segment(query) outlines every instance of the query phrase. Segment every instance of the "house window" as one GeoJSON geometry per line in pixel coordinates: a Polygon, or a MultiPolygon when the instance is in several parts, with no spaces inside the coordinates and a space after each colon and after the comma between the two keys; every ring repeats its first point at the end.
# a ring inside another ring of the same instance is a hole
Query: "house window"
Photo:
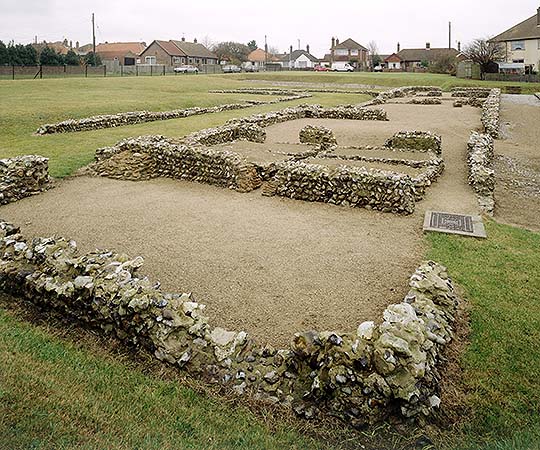
{"type": "Polygon", "coordinates": [[[524,59],[515,59],[514,58],[513,63],[524,63],[524,59]]]}
{"type": "Polygon", "coordinates": [[[525,50],[525,41],[515,41],[511,43],[511,50],[514,51],[521,50],[525,50]]]}
{"type": "Polygon", "coordinates": [[[351,55],[354,56],[358,56],[359,52],[357,49],[352,49],[351,51],[351,55]]]}
{"type": "Polygon", "coordinates": [[[341,56],[347,56],[348,54],[348,50],[346,49],[336,49],[335,52],[336,55],[341,56]]]}
{"type": "Polygon", "coordinates": [[[156,56],[146,56],[145,59],[145,64],[155,65],[156,63],[156,56]]]}
{"type": "Polygon", "coordinates": [[[174,57],[173,58],[173,64],[181,64],[181,58],[176,56],[174,57]]]}

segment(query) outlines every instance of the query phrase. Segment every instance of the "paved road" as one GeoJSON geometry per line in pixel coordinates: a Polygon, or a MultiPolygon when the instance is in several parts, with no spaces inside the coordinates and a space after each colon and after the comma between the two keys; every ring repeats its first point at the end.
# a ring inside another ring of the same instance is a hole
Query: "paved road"
{"type": "Polygon", "coordinates": [[[502,100],[511,103],[523,105],[536,106],[540,107],[540,99],[533,95],[509,94],[502,94],[502,100]]]}

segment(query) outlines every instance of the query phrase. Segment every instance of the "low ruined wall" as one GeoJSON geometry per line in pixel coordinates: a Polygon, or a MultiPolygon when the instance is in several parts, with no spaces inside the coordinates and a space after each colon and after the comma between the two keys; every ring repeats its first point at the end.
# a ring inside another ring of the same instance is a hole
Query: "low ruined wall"
{"type": "Polygon", "coordinates": [[[210,325],[203,305],[194,302],[189,294],[164,294],[155,283],[137,274],[144,261],[140,256],[133,259],[106,250],[79,255],[74,241],[56,237],[27,239],[12,225],[0,221],[0,291],[35,304],[43,311],[54,311],[68,319],[113,336],[130,346],[147,350],[160,360],[206,381],[220,384],[240,395],[253,395],[258,399],[290,407],[300,416],[310,418],[321,415],[338,416],[350,425],[358,427],[381,420],[392,414],[403,417],[417,417],[431,414],[440,404],[440,366],[444,349],[452,338],[457,305],[457,298],[445,268],[433,262],[424,263],[410,278],[409,292],[402,303],[391,305],[385,310],[381,321],[361,323],[356,333],[318,332],[314,331],[295,335],[290,348],[278,349],[257,344],[244,331],[232,332],[210,325]]]}
{"type": "Polygon", "coordinates": [[[410,100],[407,102],[408,104],[423,105],[438,105],[442,104],[442,100],[438,98],[422,97],[424,98],[414,98],[410,100]]]}
{"type": "Polygon", "coordinates": [[[81,119],[72,119],[53,124],[46,124],[40,127],[36,133],[40,135],[59,133],[75,132],[123,126],[156,121],[190,117],[191,116],[218,113],[226,111],[243,109],[262,104],[272,104],[311,97],[311,95],[305,93],[301,94],[297,94],[268,101],[255,101],[247,100],[240,103],[219,105],[214,107],[197,107],[160,112],[142,111],[129,112],[105,115],[99,115],[81,119]]]}
{"type": "Polygon", "coordinates": [[[442,91],[440,88],[431,86],[406,86],[392,89],[381,93],[372,101],[372,104],[383,104],[395,98],[400,98],[418,94],[419,93],[429,93],[430,96],[442,96],[442,91]]]}
{"type": "Polygon", "coordinates": [[[231,119],[226,124],[254,124],[265,127],[284,122],[306,118],[361,120],[388,121],[387,115],[385,111],[381,109],[369,109],[356,105],[344,105],[331,108],[324,108],[319,105],[301,105],[297,107],[287,108],[279,111],[253,115],[245,117],[231,119]]]}
{"type": "Polygon", "coordinates": [[[468,142],[468,155],[469,183],[476,193],[482,209],[489,214],[493,214],[494,204],[495,174],[491,166],[494,154],[494,143],[493,138],[488,134],[481,134],[473,131],[468,142]]]}
{"type": "Polygon", "coordinates": [[[466,97],[483,98],[487,98],[491,92],[491,88],[475,87],[455,87],[457,88],[452,88],[451,93],[451,97],[466,97]]]}
{"type": "MultiPolygon", "coordinates": [[[[143,136],[138,138],[123,140],[114,147],[99,149],[96,153],[96,162],[90,165],[88,169],[93,175],[106,176],[112,178],[132,180],[146,180],[158,177],[167,177],[177,179],[193,181],[234,189],[240,192],[247,192],[259,187],[262,182],[253,164],[248,163],[235,153],[221,149],[213,149],[204,147],[195,142],[186,143],[177,141],[160,136],[143,136]]],[[[244,135],[239,129],[246,130],[254,127],[237,127],[235,135],[244,135]]],[[[202,135],[200,139],[211,139],[212,136],[202,135]]],[[[196,141],[197,137],[192,134],[191,138],[196,141]]],[[[244,136],[250,135],[248,130],[244,136]]]]}
{"type": "Polygon", "coordinates": [[[385,147],[396,149],[410,149],[418,151],[432,151],[438,155],[442,155],[442,140],[440,136],[430,132],[418,131],[400,131],[385,142],[385,147]]]}
{"type": "Polygon", "coordinates": [[[16,201],[22,198],[39,193],[50,187],[50,181],[48,169],[48,159],[41,156],[33,155],[27,155],[12,158],[0,159],[0,204],[5,204],[16,201]]]}
{"type": "Polygon", "coordinates": [[[343,206],[358,207],[402,214],[410,214],[414,211],[415,205],[414,186],[410,177],[406,175],[359,167],[351,167],[341,166],[333,169],[323,165],[307,163],[300,161],[289,161],[277,165],[278,169],[271,183],[275,195],[301,200],[329,203],[343,206]]]}
{"type": "Polygon", "coordinates": [[[483,104],[481,118],[485,132],[496,139],[499,137],[500,113],[501,93],[501,89],[492,89],[489,95],[483,104]]]}

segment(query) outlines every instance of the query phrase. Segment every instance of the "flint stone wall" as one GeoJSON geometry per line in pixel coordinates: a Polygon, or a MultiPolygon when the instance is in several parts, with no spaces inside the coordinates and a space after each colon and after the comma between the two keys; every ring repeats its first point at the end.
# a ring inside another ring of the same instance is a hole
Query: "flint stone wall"
{"type": "Polygon", "coordinates": [[[307,163],[300,161],[290,161],[277,164],[277,172],[272,180],[273,194],[298,200],[322,202],[343,206],[360,207],[394,213],[407,214],[414,212],[415,205],[414,184],[409,176],[397,173],[359,167],[341,166],[333,169],[323,165],[307,163]]]}
{"type": "Polygon", "coordinates": [[[25,197],[40,193],[50,187],[50,181],[48,169],[48,159],[37,155],[27,155],[13,158],[0,159],[0,205],[16,201],[25,197]]]}
{"type": "Polygon", "coordinates": [[[442,100],[438,98],[424,97],[420,98],[413,98],[407,102],[408,104],[423,105],[438,105],[442,104],[442,100]]]}
{"type": "Polygon", "coordinates": [[[484,127],[485,132],[496,139],[499,138],[500,115],[501,89],[492,89],[488,96],[484,102],[482,108],[481,120],[484,127]]]}
{"type": "Polygon", "coordinates": [[[464,97],[483,98],[487,98],[491,92],[491,88],[473,87],[455,87],[457,88],[452,88],[451,93],[451,97],[464,97]]]}
{"type": "Polygon", "coordinates": [[[296,107],[288,108],[279,111],[253,115],[229,120],[225,125],[238,124],[255,124],[264,128],[278,123],[307,118],[355,120],[365,120],[388,121],[387,115],[385,111],[381,109],[368,109],[358,105],[344,105],[331,108],[325,108],[320,105],[301,105],[296,107]]]}
{"type": "Polygon", "coordinates": [[[145,136],[121,141],[114,147],[99,149],[96,153],[96,162],[89,166],[89,171],[95,175],[132,180],[146,180],[158,177],[165,177],[193,181],[220,186],[243,192],[247,192],[258,188],[262,182],[254,165],[243,160],[238,154],[222,149],[213,149],[204,147],[199,143],[208,140],[218,140],[230,135],[247,139],[253,131],[258,137],[261,130],[257,127],[229,127],[213,134],[209,132],[190,135],[188,141],[177,141],[160,136],[145,136]]]}
{"type": "Polygon", "coordinates": [[[402,303],[391,305],[384,311],[382,322],[363,322],[355,333],[315,332],[296,334],[290,348],[278,349],[257,344],[244,331],[234,332],[210,325],[203,305],[196,303],[190,294],[164,294],[157,284],[137,274],[144,261],[140,256],[134,259],[108,251],[99,251],[78,255],[76,242],[57,237],[27,239],[11,224],[0,221],[0,291],[31,302],[44,311],[54,311],[76,322],[116,337],[127,345],[148,350],[160,360],[211,383],[221,384],[239,395],[251,393],[258,399],[290,407],[300,416],[308,418],[326,414],[342,418],[346,423],[358,427],[381,420],[392,414],[407,417],[429,416],[439,405],[440,365],[444,348],[452,339],[457,303],[453,286],[445,268],[433,262],[425,263],[415,271],[409,282],[410,290],[402,303]]]}
{"type": "Polygon", "coordinates": [[[214,107],[197,107],[160,112],[142,111],[129,112],[106,115],[99,115],[81,119],[70,119],[58,123],[42,125],[36,132],[39,135],[84,131],[107,128],[112,128],[122,126],[155,121],[190,117],[191,116],[216,113],[233,110],[243,109],[262,104],[272,104],[311,97],[311,95],[306,93],[300,93],[267,101],[260,101],[246,100],[241,103],[219,105],[214,107]]]}
{"type": "MultiPolygon", "coordinates": [[[[431,158],[426,160],[421,160],[394,158],[388,158],[373,156],[351,155],[344,156],[336,154],[331,151],[325,151],[319,154],[319,158],[329,158],[340,159],[346,161],[358,161],[373,162],[398,165],[403,165],[415,168],[422,168],[424,169],[418,176],[410,177],[413,184],[413,192],[415,201],[419,201],[423,199],[427,188],[440,177],[444,170],[444,160],[433,153],[431,158]]],[[[369,146],[369,149],[374,151],[375,156],[377,147],[369,146]]],[[[353,149],[363,147],[340,147],[353,149]]],[[[379,150],[389,150],[380,146],[379,150]]]]}
{"type": "Polygon", "coordinates": [[[321,126],[308,125],[301,129],[299,133],[299,141],[302,143],[309,144],[320,145],[327,148],[338,143],[333,132],[331,129],[321,126]]]}
{"type": "Polygon", "coordinates": [[[381,93],[370,103],[375,104],[383,104],[395,98],[407,97],[408,96],[415,95],[419,93],[428,93],[432,96],[442,96],[442,90],[439,88],[431,86],[406,86],[392,89],[381,93]]]}
{"type": "Polygon", "coordinates": [[[442,155],[442,140],[440,136],[430,132],[418,131],[400,131],[385,142],[386,147],[391,148],[412,149],[418,151],[432,151],[438,155],[442,155]]]}
{"type": "Polygon", "coordinates": [[[493,137],[488,134],[481,134],[473,131],[468,142],[468,153],[469,183],[477,194],[478,200],[481,207],[487,214],[492,214],[494,209],[495,172],[491,167],[494,154],[494,142],[493,137]]]}

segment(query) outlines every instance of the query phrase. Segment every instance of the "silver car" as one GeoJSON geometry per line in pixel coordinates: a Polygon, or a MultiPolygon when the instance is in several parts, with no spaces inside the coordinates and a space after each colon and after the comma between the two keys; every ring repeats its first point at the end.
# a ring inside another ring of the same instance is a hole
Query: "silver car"
{"type": "Polygon", "coordinates": [[[199,70],[197,67],[190,65],[185,65],[183,66],[175,67],[174,70],[175,73],[185,73],[183,74],[191,73],[198,74],[199,70]]]}

